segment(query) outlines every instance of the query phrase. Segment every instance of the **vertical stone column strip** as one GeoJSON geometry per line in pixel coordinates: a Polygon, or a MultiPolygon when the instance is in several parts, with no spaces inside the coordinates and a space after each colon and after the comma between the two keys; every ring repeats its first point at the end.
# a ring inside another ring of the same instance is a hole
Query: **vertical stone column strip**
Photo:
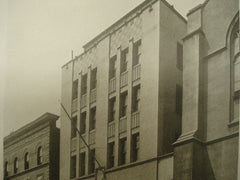
{"type": "Polygon", "coordinates": [[[119,46],[117,52],[117,58],[115,64],[116,62],[116,112],[115,129],[115,151],[114,162],[114,166],[118,166],[119,143],[119,128],[120,112],[120,76],[121,54],[121,46],[119,46]]]}
{"type": "MultiPolygon", "coordinates": [[[[240,178],[240,156],[239,158],[240,154],[240,135],[237,137],[239,137],[239,141],[238,146],[239,144],[238,151],[238,171],[237,169],[238,174],[238,178],[237,179],[239,180],[240,178]]],[[[240,28],[240,12],[238,16],[239,16],[239,20],[238,18],[239,22],[239,30],[240,28]]],[[[240,0],[239,1],[239,11],[240,9],[240,0]]],[[[240,132],[240,124],[239,126],[239,134],[240,132]]],[[[240,35],[238,37],[240,42],[240,35]]],[[[240,111],[240,105],[239,107],[239,113],[240,111]]],[[[239,120],[240,122],[240,118],[239,116],[239,120]]]]}
{"type": "MultiPolygon", "coordinates": [[[[82,73],[81,71],[78,75],[78,95],[77,110],[77,116],[78,118],[77,123],[77,127],[80,132],[80,128],[81,114],[81,81],[82,73]]],[[[79,158],[80,150],[80,143],[81,139],[78,133],[77,137],[76,148],[77,155],[76,153],[76,167],[77,171],[76,173],[76,177],[79,177],[79,160],[80,156],[79,158]]]]}
{"type": "MultiPolygon", "coordinates": [[[[87,89],[86,106],[87,108],[86,112],[87,110],[86,114],[87,112],[86,119],[86,140],[87,144],[89,144],[89,140],[90,126],[89,127],[90,123],[90,93],[91,89],[90,91],[91,71],[91,64],[88,68],[87,77],[87,89]]],[[[87,147],[85,147],[86,151],[85,158],[85,174],[88,174],[88,166],[89,156],[89,152],[87,147]]]]}
{"type": "Polygon", "coordinates": [[[70,103],[71,101],[70,108],[71,106],[69,113],[70,111],[70,119],[71,117],[70,122],[70,169],[68,170],[70,170],[69,174],[70,172],[70,178],[71,176],[71,167],[72,151],[72,142],[73,144],[72,137],[72,120],[73,116],[72,112],[73,104],[72,106],[73,102],[73,89],[74,75],[75,65],[74,67],[75,63],[75,62],[72,56],[73,61],[72,62],[72,73],[71,88],[71,96],[70,103]]]}
{"type": "Polygon", "coordinates": [[[129,43],[128,60],[128,64],[127,68],[128,74],[128,96],[127,116],[127,148],[127,154],[126,163],[130,163],[131,159],[131,123],[132,105],[132,65],[133,47],[133,39],[131,39],[130,38],[129,43]]]}
{"type": "Polygon", "coordinates": [[[189,23],[188,24],[188,35],[184,39],[183,77],[183,102],[182,125],[182,133],[180,137],[174,145],[174,180],[198,180],[200,176],[204,180],[204,168],[202,165],[204,162],[204,154],[205,148],[202,142],[204,141],[205,135],[206,133],[204,129],[204,120],[201,116],[203,113],[202,109],[203,103],[202,104],[203,95],[202,58],[204,55],[204,50],[205,38],[204,34],[202,30],[202,9],[200,8],[188,14],[189,23]]]}

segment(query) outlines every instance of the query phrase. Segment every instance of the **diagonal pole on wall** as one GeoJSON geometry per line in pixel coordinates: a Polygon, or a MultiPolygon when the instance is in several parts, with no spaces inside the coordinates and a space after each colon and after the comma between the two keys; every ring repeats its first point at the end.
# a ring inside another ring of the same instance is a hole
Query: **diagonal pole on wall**
{"type": "MultiPolygon", "coordinates": [[[[102,175],[103,175],[102,180],[104,179],[104,180],[106,179],[105,170],[104,172],[105,168],[103,166],[102,167],[100,163],[96,158],[96,157],[91,151],[90,147],[82,136],[79,130],[73,123],[70,116],[66,110],[62,103],[60,103],[60,104],[62,108],[66,114],[68,118],[71,122],[71,125],[74,126],[75,129],[78,133],[81,139],[84,143],[85,145],[88,149],[90,154],[94,159],[98,165],[98,168],[96,170],[96,174],[99,172],[99,170],[101,171],[102,175]]],[[[96,179],[97,179],[97,175],[96,175],[96,179]]]]}

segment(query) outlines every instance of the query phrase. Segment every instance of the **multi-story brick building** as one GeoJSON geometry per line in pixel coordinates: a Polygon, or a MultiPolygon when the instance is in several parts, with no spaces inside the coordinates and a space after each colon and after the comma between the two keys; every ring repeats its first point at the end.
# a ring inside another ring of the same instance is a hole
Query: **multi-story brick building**
{"type": "Polygon", "coordinates": [[[132,179],[183,180],[235,180],[240,173],[238,161],[239,152],[239,120],[240,74],[239,57],[240,53],[239,36],[239,0],[208,0],[188,12],[188,22],[180,15],[164,0],[150,0],[144,2],[96,37],[84,46],[84,53],[69,62],[62,67],[62,102],[72,120],[72,125],[64,111],[61,112],[61,122],[62,123],[60,157],[61,180],[76,179],[94,179],[94,169],[98,168],[94,162],[93,155],[105,169],[106,178],[122,180],[132,179]],[[90,151],[85,146],[74,128],[75,126],[80,130],[80,134],[90,146],[90,151]],[[181,97],[183,93],[183,110],[181,106],[181,97]]]}
{"type": "Polygon", "coordinates": [[[7,180],[59,180],[59,138],[60,134],[59,130],[56,126],[56,122],[59,117],[53,114],[45,113],[37,119],[14,132],[4,138],[4,179],[7,180]]]}
{"type": "Polygon", "coordinates": [[[186,33],[186,20],[171,6],[164,0],[148,0],[141,4],[84,46],[84,53],[69,62],[62,67],[62,103],[72,120],[72,125],[63,109],[61,113],[60,158],[60,176],[61,180],[76,179],[94,179],[94,171],[97,166],[92,155],[96,156],[101,165],[106,168],[107,179],[147,179],[155,179],[159,176],[171,179],[173,175],[173,144],[181,133],[182,49],[182,38],[186,33]],[[90,146],[90,152],[76,132],[75,127],[80,130],[81,135],[90,146]]]}

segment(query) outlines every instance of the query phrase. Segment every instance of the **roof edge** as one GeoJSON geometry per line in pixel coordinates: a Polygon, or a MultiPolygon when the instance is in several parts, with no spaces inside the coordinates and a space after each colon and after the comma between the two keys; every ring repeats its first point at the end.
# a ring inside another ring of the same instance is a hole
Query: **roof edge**
{"type": "Polygon", "coordinates": [[[22,134],[24,132],[31,129],[40,123],[43,123],[49,121],[54,121],[56,122],[59,118],[59,116],[48,112],[46,112],[35,120],[23,126],[17,130],[4,137],[4,142],[8,142],[7,141],[12,139],[12,138],[22,134]]]}
{"type": "Polygon", "coordinates": [[[210,0],[205,0],[205,2],[201,4],[199,4],[193,8],[189,10],[189,12],[187,13],[187,17],[188,16],[200,9],[204,8],[209,1],[210,0]]]}

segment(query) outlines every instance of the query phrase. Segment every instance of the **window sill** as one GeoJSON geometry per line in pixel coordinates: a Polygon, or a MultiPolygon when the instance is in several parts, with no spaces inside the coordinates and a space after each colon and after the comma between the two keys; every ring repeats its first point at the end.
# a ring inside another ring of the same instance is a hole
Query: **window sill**
{"type": "Polygon", "coordinates": [[[85,136],[86,134],[86,132],[81,132],[83,133],[80,132],[81,137],[82,136],[85,136]]]}
{"type": "Polygon", "coordinates": [[[239,125],[239,121],[238,120],[234,120],[228,124],[228,126],[229,128],[234,127],[239,125]]]}
{"type": "Polygon", "coordinates": [[[88,132],[93,133],[96,131],[96,128],[95,128],[93,129],[92,129],[88,132]]]}

